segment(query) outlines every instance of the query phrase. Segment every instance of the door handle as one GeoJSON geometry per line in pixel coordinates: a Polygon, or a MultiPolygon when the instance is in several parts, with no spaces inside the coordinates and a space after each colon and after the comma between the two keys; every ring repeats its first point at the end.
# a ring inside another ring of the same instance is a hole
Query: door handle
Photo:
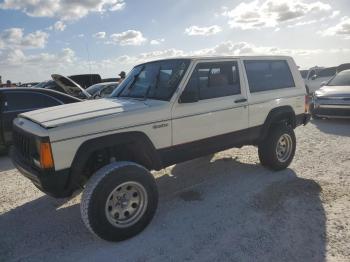
{"type": "Polygon", "coordinates": [[[247,101],[247,99],[245,98],[241,98],[243,99],[238,99],[233,102],[237,103],[242,103],[247,101]]]}

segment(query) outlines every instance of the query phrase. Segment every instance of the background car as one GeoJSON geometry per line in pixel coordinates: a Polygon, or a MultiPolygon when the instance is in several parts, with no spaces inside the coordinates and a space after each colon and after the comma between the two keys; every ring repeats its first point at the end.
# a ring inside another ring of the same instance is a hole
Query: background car
{"type": "Polygon", "coordinates": [[[37,82],[31,82],[27,83],[23,83],[18,86],[20,87],[33,87],[38,84],[40,83],[37,82]]]}
{"type": "Polygon", "coordinates": [[[325,68],[312,75],[311,78],[307,79],[305,82],[308,88],[310,94],[314,93],[314,92],[320,88],[322,83],[331,79],[336,73],[337,67],[327,67],[329,68],[325,68]]]}
{"type": "Polygon", "coordinates": [[[339,73],[330,80],[322,87],[316,91],[313,97],[313,101],[311,107],[311,111],[313,118],[317,119],[322,117],[329,118],[350,118],[350,70],[344,70],[339,73]]]}
{"type": "Polygon", "coordinates": [[[12,121],[16,118],[18,114],[38,109],[60,105],[65,104],[79,102],[83,100],[63,93],[47,89],[35,88],[2,88],[0,91],[0,152],[4,153],[8,147],[12,144],[12,121]]]}
{"type": "MultiPolygon", "coordinates": [[[[102,81],[101,76],[98,74],[82,74],[80,75],[73,75],[66,77],[77,83],[81,88],[85,89],[95,84],[103,82],[102,81]]],[[[46,88],[62,92],[60,88],[54,80],[47,80],[49,81],[44,81],[33,87],[40,88],[46,88]]]]}
{"type": "Polygon", "coordinates": [[[108,82],[106,83],[101,83],[93,85],[86,89],[87,92],[94,98],[102,98],[107,97],[118,87],[119,83],[113,82],[108,82]]]}

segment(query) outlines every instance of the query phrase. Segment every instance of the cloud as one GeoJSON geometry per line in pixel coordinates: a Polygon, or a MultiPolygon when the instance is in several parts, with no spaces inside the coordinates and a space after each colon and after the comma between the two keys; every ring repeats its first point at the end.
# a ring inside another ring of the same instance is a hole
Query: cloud
{"type": "Polygon", "coordinates": [[[220,26],[216,25],[212,25],[212,26],[205,27],[191,26],[185,29],[185,34],[192,36],[207,36],[214,35],[222,31],[222,29],[220,26]]]}
{"type": "Polygon", "coordinates": [[[301,56],[306,56],[314,54],[318,54],[323,51],[320,49],[289,49],[279,48],[271,46],[257,46],[251,43],[245,42],[239,42],[225,41],[211,48],[202,49],[192,52],[191,55],[211,56],[220,55],[232,56],[249,55],[285,55],[292,56],[296,55],[301,56]]]}
{"type": "Polygon", "coordinates": [[[165,39],[163,38],[159,38],[161,39],[155,39],[150,41],[150,44],[153,45],[159,45],[164,42],[165,42],[165,39]]]}
{"type": "Polygon", "coordinates": [[[46,46],[47,40],[49,36],[46,32],[38,31],[24,35],[23,29],[21,28],[12,28],[4,30],[1,34],[0,32],[0,49],[10,48],[13,49],[28,49],[43,48],[46,46]]]}
{"type": "Polygon", "coordinates": [[[137,55],[124,55],[101,60],[96,60],[88,61],[85,59],[77,57],[75,53],[72,49],[68,48],[63,49],[57,53],[49,53],[45,52],[27,55],[20,49],[6,49],[0,50],[0,70],[3,76],[14,81],[36,81],[48,79],[52,73],[59,73],[65,75],[86,73],[90,72],[95,73],[99,73],[106,77],[110,77],[120,70],[129,71],[134,65],[152,60],[175,57],[181,57],[197,55],[206,56],[218,56],[263,55],[284,55],[293,56],[300,65],[306,68],[315,65],[313,61],[329,66],[344,63],[346,58],[350,53],[350,48],[318,49],[297,49],[281,48],[273,46],[260,46],[247,42],[242,42],[224,41],[214,46],[203,49],[188,51],[172,48],[167,49],[141,53],[137,55]]]}
{"type": "Polygon", "coordinates": [[[62,20],[76,20],[81,18],[87,15],[91,12],[98,12],[113,11],[122,10],[125,6],[124,0],[90,0],[86,1],[68,0],[4,0],[4,2],[0,4],[0,9],[8,9],[17,10],[21,11],[26,14],[33,17],[56,17],[62,20]]]}
{"type": "Polygon", "coordinates": [[[8,49],[0,55],[0,65],[14,66],[18,67],[19,66],[35,66],[37,71],[40,67],[40,69],[44,69],[55,67],[62,65],[62,66],[73,63],[76,60],[75,53],[72,49],[68,48],[63,48],[60,53],[54,54],[46,53],[42,53],[31,55],[26,56],[20,49],[8,49]]]}
{"type": "Polygon", "coordinates": [[[64,31],[66,27],[66,24],[61,21],[57,21],[54,25],[53,28],[57,31],[64,31]]]}
{"type": "Polygon", "coordinates": [[[142,44],[146,42],[147,40],[140,31],[132,30],[127,30],[127,31],[110,35],[111,43],[118,44],[122,46],[129,46],[127,45],[137,46],[142,44]]]}
{"type": "Polygon", "coordinates": [[[350,17],[349,17],[346,16],[342,18],[339,23],[334,26],[330,27],[327,29],[323,31],[321,31],[318,33],[324,36],[340,36],[345,38],[348,39],[350,38],[350,17]]]}
{"type": "Polygon", "coordinates": [[[106,32],[99,32],[94,34],[93,33],[93,37],[99,39],[104,39],[106,36],[106,32]]]}
{"type": "MultiPolygon", "coordinates": [[[[237,27],[243,29],[257,29],[271,27],[277,27],[282,23],[292,23],[296,20],[308,18],[312,16],[319,16],[330,13],[332,8],[329,4],[324,3],[320,1],[308,2],[304,0],[256,0],[246,3],[241,3],[231,10],[225,9],[222,14],[230,20],[228,22],[231,27],[237,27]]],[[[336,16],[336,13],[332,14],[336,16]]]]}

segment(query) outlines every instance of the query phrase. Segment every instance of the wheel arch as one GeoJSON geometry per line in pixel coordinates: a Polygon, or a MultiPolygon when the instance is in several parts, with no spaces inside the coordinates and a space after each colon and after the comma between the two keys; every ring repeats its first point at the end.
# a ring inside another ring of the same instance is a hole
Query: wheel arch
{"type": "Polygon", "coordinates": [[[94,138],[86,141],[82,143],[75,154],[71,167],[69,185],[72,189],[76,188],[79,183],[80,178],[83,174],[84,169],[88,163],[89,159],[96,151],[119,147],[124,148],[128,147],[132,147],[137,153],[139,159],[141,159],[142,164],[148,169],[160,170],[162,167],[162,163],[157,151],[152,142],[145,133],[137,131],[131,131],[133,132],[128,132],[113,134],[105,136],[94,138]]]}
{"type": "Polygon", "coordinates": [[[260,138],[261,140],[265,139],[271,126],[274,124],[279,123],[286,122],[294,129],[297,125],[296,116],[295,112],[291,106],[282,106],[275,108],[270,111],[263,125],[260,138]]]}

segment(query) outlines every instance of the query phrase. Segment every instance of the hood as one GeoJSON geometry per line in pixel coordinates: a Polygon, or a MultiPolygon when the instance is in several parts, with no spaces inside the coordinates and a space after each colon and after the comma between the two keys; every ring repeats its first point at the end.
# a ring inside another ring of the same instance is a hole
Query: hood
{"type": "Polygon", "coordinates": [[[317,97],[350,97],[350,86],[324,86],[315,92],[315,93],[317,97]]]}
{"type": "Polygon", "coordinates": [[[119,114],[136,110],[142,109],[148,107],[146,104],[141,101],[135,100],[113,99],[100,99],[98,100],[93,100],[85,101],[77,103],[69,104],[48,108],[33,111],[24,113],[19,115],[20,117],[28,119],[46,128],[51,128],[70,123],[95,118],[119,114]]]}
{"type": "Polygon", "coordinates": [[[56,83],[59,86],[68,94],[72,96],[84,99],[87,99],[91,97],[91,95],[86,91],[77,83],[68,77],[63,76],[58,74],[52,74],[51,76],[52,78],[56,83]]]}

